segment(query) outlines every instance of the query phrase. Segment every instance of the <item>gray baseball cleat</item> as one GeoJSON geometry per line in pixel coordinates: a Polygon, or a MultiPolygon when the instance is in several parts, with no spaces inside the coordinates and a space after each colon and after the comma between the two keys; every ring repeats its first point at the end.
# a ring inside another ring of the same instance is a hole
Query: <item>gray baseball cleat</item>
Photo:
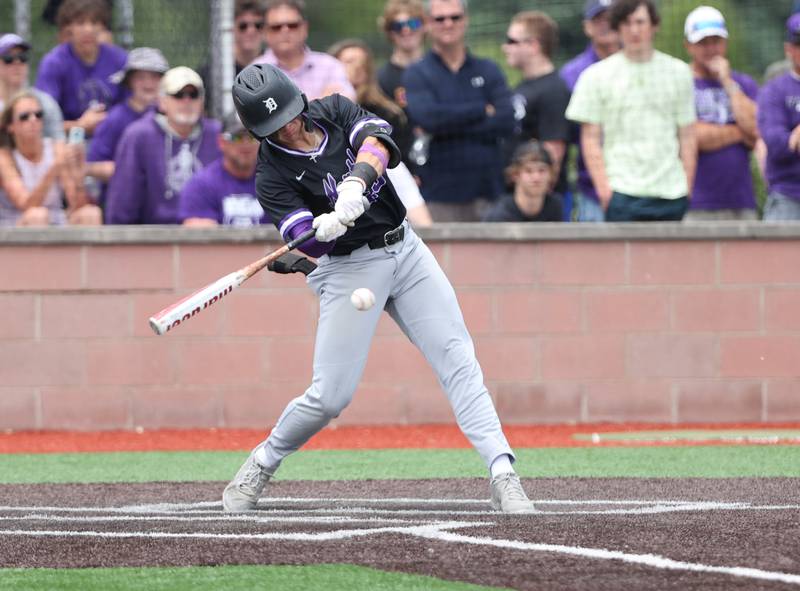
{"type": "Polygon", "coordinates": [[[266,484],[272,475],[255,460],[255,450],[253,450],[234,478],[224,489],[222,500],[223,509],[227,512],[244,512],[254,510],[258,500],[266,484]]]}
{"type": "Polygon", "coordinates": [[[491,506],[497,511],[515,514],[535,512],[534,505],[528,498],[522,487],[519,477],[516,473],[511,472],[497,475],[490,480],[491,502],[491,506]]]}

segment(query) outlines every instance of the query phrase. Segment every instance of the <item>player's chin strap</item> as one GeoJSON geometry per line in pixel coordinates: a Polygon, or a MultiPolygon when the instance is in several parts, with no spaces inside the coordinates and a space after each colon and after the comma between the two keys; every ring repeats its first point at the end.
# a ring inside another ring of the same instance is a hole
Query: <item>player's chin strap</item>
{"type": "Polygon", "coordinates": [[[281,274],[302,273],[307,276],[317,268],[316,264],[307,258],[293,253],[289,252],[268,263],[268,270],[281,274]]]}

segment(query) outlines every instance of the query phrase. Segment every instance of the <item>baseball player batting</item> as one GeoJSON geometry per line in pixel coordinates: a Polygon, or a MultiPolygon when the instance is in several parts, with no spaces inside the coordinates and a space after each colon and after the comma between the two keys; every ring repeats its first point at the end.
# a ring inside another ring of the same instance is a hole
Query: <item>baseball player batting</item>
{"type": "Polygon", "coordinates": [[[459,426],[489,468],[492,508],[509,514],[534,511],[512,466],[515,457],[506,439],[483,377],[452,286],[430,251],[405,220],[405,209],[384,171],[400,162],[399,150],[392,139],[389,124],[338,94],[310,102],[281,70],[265,63],[246,67],[234,78],[233,97],[238,114],[250,133],[261,141],[256,184],[259,200],[287,242],[314,228],[316,235],[298,248],[318,260],[318,266],[306,279],[321,301],[313,364],[313,379],[307,390],[289,403],[266,440],[253,450],[223,494],[223,509],[232,512],[253,511],[265,486],[285,457],[297,450],[343,411],[353,397],[366,363],[369,347],[382,310],[386,310],[433,367],[454,411],[459,426]],[[360,286],[372,290],[377,304],[367,311],[357,311],[350,303],[350,294],[360,286]]]}

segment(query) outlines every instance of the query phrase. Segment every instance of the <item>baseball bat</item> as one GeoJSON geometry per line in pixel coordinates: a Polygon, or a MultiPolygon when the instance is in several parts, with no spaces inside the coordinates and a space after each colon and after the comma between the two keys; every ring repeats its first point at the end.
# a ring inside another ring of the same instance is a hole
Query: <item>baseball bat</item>
{"type": "Polygon", "coordinates": [[[184,298],[172,304],[149,318],[149,323],[156,335],[161,335],[176,327],[217,302],[274,260],[314,237],[316,231],[311,229],[274,251],[242,268],[221,278],[184,298]]]}

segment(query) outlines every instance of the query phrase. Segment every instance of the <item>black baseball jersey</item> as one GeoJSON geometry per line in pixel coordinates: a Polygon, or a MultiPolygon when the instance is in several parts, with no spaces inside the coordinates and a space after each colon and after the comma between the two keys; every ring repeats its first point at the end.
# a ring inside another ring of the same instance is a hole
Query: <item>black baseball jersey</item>
{"type": "MultiPolygon", "coordinates": [[[[337,198],[336,186],[351,173],[360,144],[369,136],[384,133],[390,136],[392,129],[388,123],[338,94],[312,101],[306,115],[323,133],[323,140],[315,150],[306,152],[290,149],[266,139],[261,143],[256,174],[256,187],[258,198],[263,208],[270,216],[286,242],[310,229],[314,216],[333,211],[337,198]]],[[[335,244],[320,248],[300,248],[314,257],[327,252],[334,255],[346,254],[401,224],[407,213],[390,181],[385,175],[378,178],[366,193],[371,206],[335,244]]],[[[391,153],[397,149],[387,145],[391,153]]]]}

